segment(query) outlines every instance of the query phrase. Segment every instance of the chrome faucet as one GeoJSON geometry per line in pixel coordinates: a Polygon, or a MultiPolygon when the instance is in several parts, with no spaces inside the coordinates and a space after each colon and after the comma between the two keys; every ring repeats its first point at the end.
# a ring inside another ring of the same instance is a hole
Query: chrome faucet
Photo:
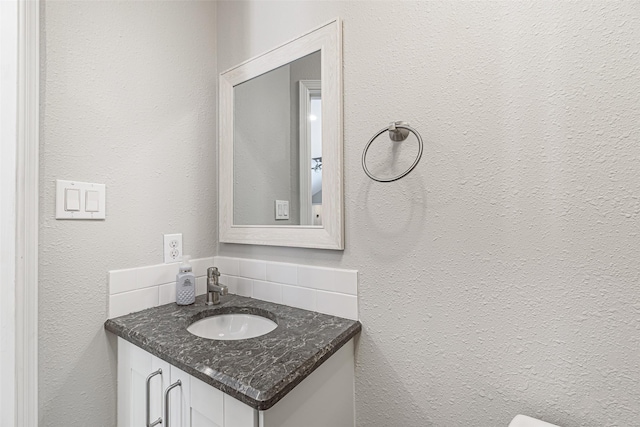
{"type": "Polygon", "coordinates": [[[228,291],[228,287],[219,283],[219,278],[220,274],[217,267],[209,267],[207,270],[207,294],[206,305],[215,305],[220,304],[220,296],[227,295],[228,291]]]}

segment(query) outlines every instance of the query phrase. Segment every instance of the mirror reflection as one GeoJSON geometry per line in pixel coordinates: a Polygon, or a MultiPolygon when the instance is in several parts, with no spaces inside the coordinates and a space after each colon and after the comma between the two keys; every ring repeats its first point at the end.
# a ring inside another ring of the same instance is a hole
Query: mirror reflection
{"type": "Polygon", "coordinates": [[[322,226],[322,112],[321,79],[321,52],[317,51],[233,87],[234,108],[233,167],[233,225],[295,225],[322,226]]]}

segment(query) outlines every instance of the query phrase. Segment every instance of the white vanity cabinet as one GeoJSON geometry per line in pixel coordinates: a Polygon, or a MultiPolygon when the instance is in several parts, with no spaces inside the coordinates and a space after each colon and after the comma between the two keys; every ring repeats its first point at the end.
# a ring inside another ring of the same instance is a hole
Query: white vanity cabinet
{"type": "Polygon", "coordinates": [[[152,425],[157,419],[164,419],[164,410],[163,399],[165,390],[179,379],[182,386],[172,389],[170,412],[171,416],[170,425],[178,426],[182,425],[189,426],[185,418],[188,413],[189,391],[189,375],[172,366],[166,362],[135,346],[119,338],[118,353],[118,414],[117,418],[118,426],[134,427],[152,425]]]}
{"type": "Polygon", "coordinates": [[[252,408],[212,387],[123,339],[118,338],[118,412],[117,417],[118,427],[146,427],[148,422],[151,426],[157,419],[163,419],[157,426],[165,427],[165,393],[170,386],[180,381],[180,385],[174,387],[168,392],[169,412],[169,427],[257,427],[256,416],[252,408]],[[233,417],[228,422],[224,419],[225,407],[233,417]],[[149,409],[149,417],[147,422],[147,405],[149,409]]]}
{"type": "Polygon", "coordinates": [[[354,370],[353,339],[346,344],[271,408],[265,411],[259,411],[207,384],[123,339],[118,337],[118,427],[147,427],[147,406],[149,410],[149,420],[151,424],[162,417],[161,427],[354,427],[354,370]],[[169,424],[165,420],[165,391],[179,380],[181,385],[172,387],[168,394],[169,410],[169,424]]]}
{"type": "Polygon", "coordinates": [[[161,392],[169,385],[170,377],[170,367],[167,363],[136,347],[119,339],[118,354],[118,426],[146,426],[146,392],[146,382],[149,377],[150,393],[149,399],[150,407],[150,417],[154,420],[161,416],[161,392]],[[163,371],[152,376],[152,374],[159,369],[163,371]]]}

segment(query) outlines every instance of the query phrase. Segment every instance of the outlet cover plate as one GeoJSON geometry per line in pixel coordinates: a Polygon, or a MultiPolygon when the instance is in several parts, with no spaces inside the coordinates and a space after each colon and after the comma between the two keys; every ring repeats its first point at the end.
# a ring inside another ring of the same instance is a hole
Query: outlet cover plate
{"type": "Polygon", "coordinates": [[[163,234],[163,241],[164,263],[174,263],[182,261],[183,254],[182,237],[182,233],[178,233],[174,234],[163,234]]]}

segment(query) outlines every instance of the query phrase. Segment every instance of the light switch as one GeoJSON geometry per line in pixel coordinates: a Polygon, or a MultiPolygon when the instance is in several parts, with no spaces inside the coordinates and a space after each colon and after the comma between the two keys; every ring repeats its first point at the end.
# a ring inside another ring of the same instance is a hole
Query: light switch
{"type": "Polygon", "coordinates": [[[89,183],[76,181],[56,180],[56,219],[69,220],[104,220],[106,217],[106,188],[105,184],[89,183]]]}
{"type": "Polygon", "coordinates": [[[80,211],[80,190],[76,189],[65,189],[65,211],[80,211]]]}
{"type": "Polygon", "coordinates": [[[99,212],[99,192],[92,190],[87,190],[85,194],[85,212],[99,212]]]}
{"type": "Polygon", "coordinates": [[[275,203],[275,219],[278,220],[285,220],[289,219],[289,201],[283,200],[276,200],[275,203]]]}

